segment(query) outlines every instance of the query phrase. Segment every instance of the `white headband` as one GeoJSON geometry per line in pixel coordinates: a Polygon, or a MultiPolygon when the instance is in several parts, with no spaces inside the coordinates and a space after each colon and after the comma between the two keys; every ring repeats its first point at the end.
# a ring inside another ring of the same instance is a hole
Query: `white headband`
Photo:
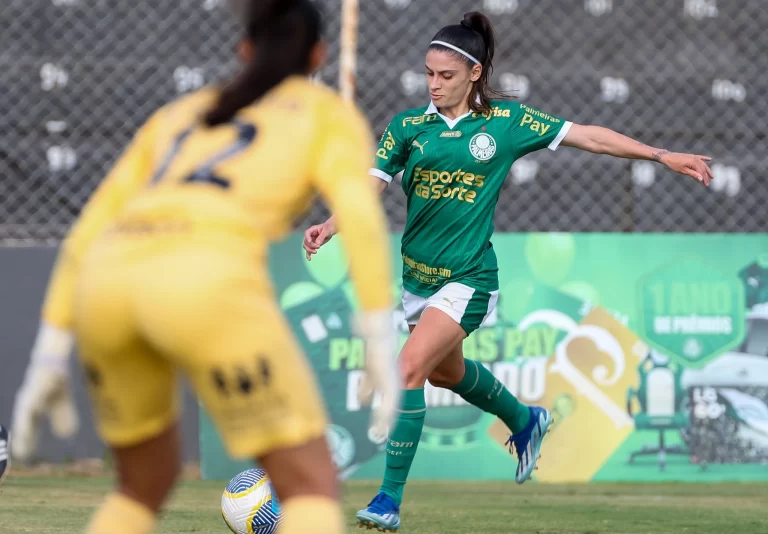
{"type": "Polygon", "coordinates": [[[442,41],[435,40],[430,43],[430,45],[435,44],[446,47],[455,51],[470,59],[473,63],[478,64],[482,64],[476,58],[460,48],[453,45],[449,43],[442,41]]]}

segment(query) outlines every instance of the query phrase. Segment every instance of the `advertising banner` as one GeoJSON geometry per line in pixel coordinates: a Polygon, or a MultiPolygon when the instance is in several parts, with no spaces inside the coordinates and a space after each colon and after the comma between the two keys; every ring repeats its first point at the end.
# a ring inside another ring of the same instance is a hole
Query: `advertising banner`
{"type": "MultiPolygon", "coordinates": [[[[497,309],[464,343],[464,356],[482,363],[523,403],[550,408],[556,421],[542,448],[543,462],[534,479],[543,482],[566,482],[651,480],[768,480],[768,470],[754,468],[768,462],[768,235],[616,234],[545,234],[497,234],[492,240],[499,262],[500,293],[497,309]]],[[[339,239],[332,240],[308,263],[304,258],[299,234],[273,247],[269,261],[278,299],[320,381],[332,422],[327,432],[337,466],[343,478],[381,478],[384,469],[385,443],[369,439],[368,430],[369,411],[356,400],[364,359],[364,344],[351,332],[350,321],[357,304],[339,239]]],[[[426,385],[427,413],[424,430],[410,475],[414,479],[514,480],[516,460],[503,446],[510,433],[501,421],[469,404],[452,392],[426,385]]],[[[201,408],[201,457],[204,477],[225,479],[251,464],[229,460],[209,419],[201,408]]],[[[405,343],[408,331],[399,308],[394,317],[405,343]]],[[[395,272],[400,273],[399,236],[393,236],[395,272]]],[[[400,302],[400,279],[391,289],[400,302]]]]}

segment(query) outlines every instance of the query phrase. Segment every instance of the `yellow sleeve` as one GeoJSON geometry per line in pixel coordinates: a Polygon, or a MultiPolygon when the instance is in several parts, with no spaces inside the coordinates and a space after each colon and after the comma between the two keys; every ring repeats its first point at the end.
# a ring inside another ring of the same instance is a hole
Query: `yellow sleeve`
{"type": "Polygon", "coordinates": [[[101,183],[83,208],[78,218],[70,229],[62,244],[49,280],[42,309],[42,321],[62,329],[71,329],[73,321],[73,306],[77,277],[81,260],[92,241],[101,233],[126,203],[149,179],[153,169],[152,152],[152,129],[157,120],[154,116],[142,127],[106,177],[101,183]]]}
{"type": "Polygon", "coordinates": [[[339,235],[342,239],[349,264],[350,277],[356,288],[361,307],[366,311],[381,310],[392,306],[391,288],[392,284],[391,245],[384,211],[378,195],[368,174],[373,155],[374,142],[368,122],[353,104],[339,100],[333,105],[323,107],[315,149],[315,186],[325,200],[335,217],[339,235]]]}

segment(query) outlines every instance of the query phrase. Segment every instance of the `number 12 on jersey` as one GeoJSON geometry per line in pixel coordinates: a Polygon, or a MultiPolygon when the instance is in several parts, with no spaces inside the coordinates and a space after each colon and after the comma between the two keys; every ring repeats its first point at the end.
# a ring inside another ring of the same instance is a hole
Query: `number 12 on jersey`
{"type": "MultiPolygon", "coordinates": [[[[241,122],[235,122],[231,124],[237,128],[238,137],[235,141],[203,162],[195,171],[184,178],[182,183],[207,183],[225,189],[230,188],[230,181],[215,174],[215,167],[224,161],[241,153],[249,147],[257,136],[258,129],[255,125],[241,122]]],[[[151,179],[149,184],[157,184],[163,180],[171,164],[186,140],[194,131],[196,127],[190,127],[180,133],[175,139],[151,179]]]]}

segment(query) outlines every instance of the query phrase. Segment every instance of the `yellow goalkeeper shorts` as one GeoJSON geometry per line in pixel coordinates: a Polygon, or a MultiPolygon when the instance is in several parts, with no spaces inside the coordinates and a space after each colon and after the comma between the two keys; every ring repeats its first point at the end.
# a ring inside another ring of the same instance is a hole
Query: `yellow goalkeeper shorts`
{"type": "Polygon", "coordinates": [[[214,422],[231,457],[254,458],[276,449],[300,445],[323,435],[328,420],[316,380],[274,298],[262,258],[253,257],[252,248],[226,245],[214,240],[195,242],[156,238],[126,238],[96,244],[86,258],[81,271],[76,298],[76,330],[80,355],[88,382],[99,433],[107,444],[117,447],[137,444],[162,432],[178,418],[177,370],[186,376],[214,422]]]}

